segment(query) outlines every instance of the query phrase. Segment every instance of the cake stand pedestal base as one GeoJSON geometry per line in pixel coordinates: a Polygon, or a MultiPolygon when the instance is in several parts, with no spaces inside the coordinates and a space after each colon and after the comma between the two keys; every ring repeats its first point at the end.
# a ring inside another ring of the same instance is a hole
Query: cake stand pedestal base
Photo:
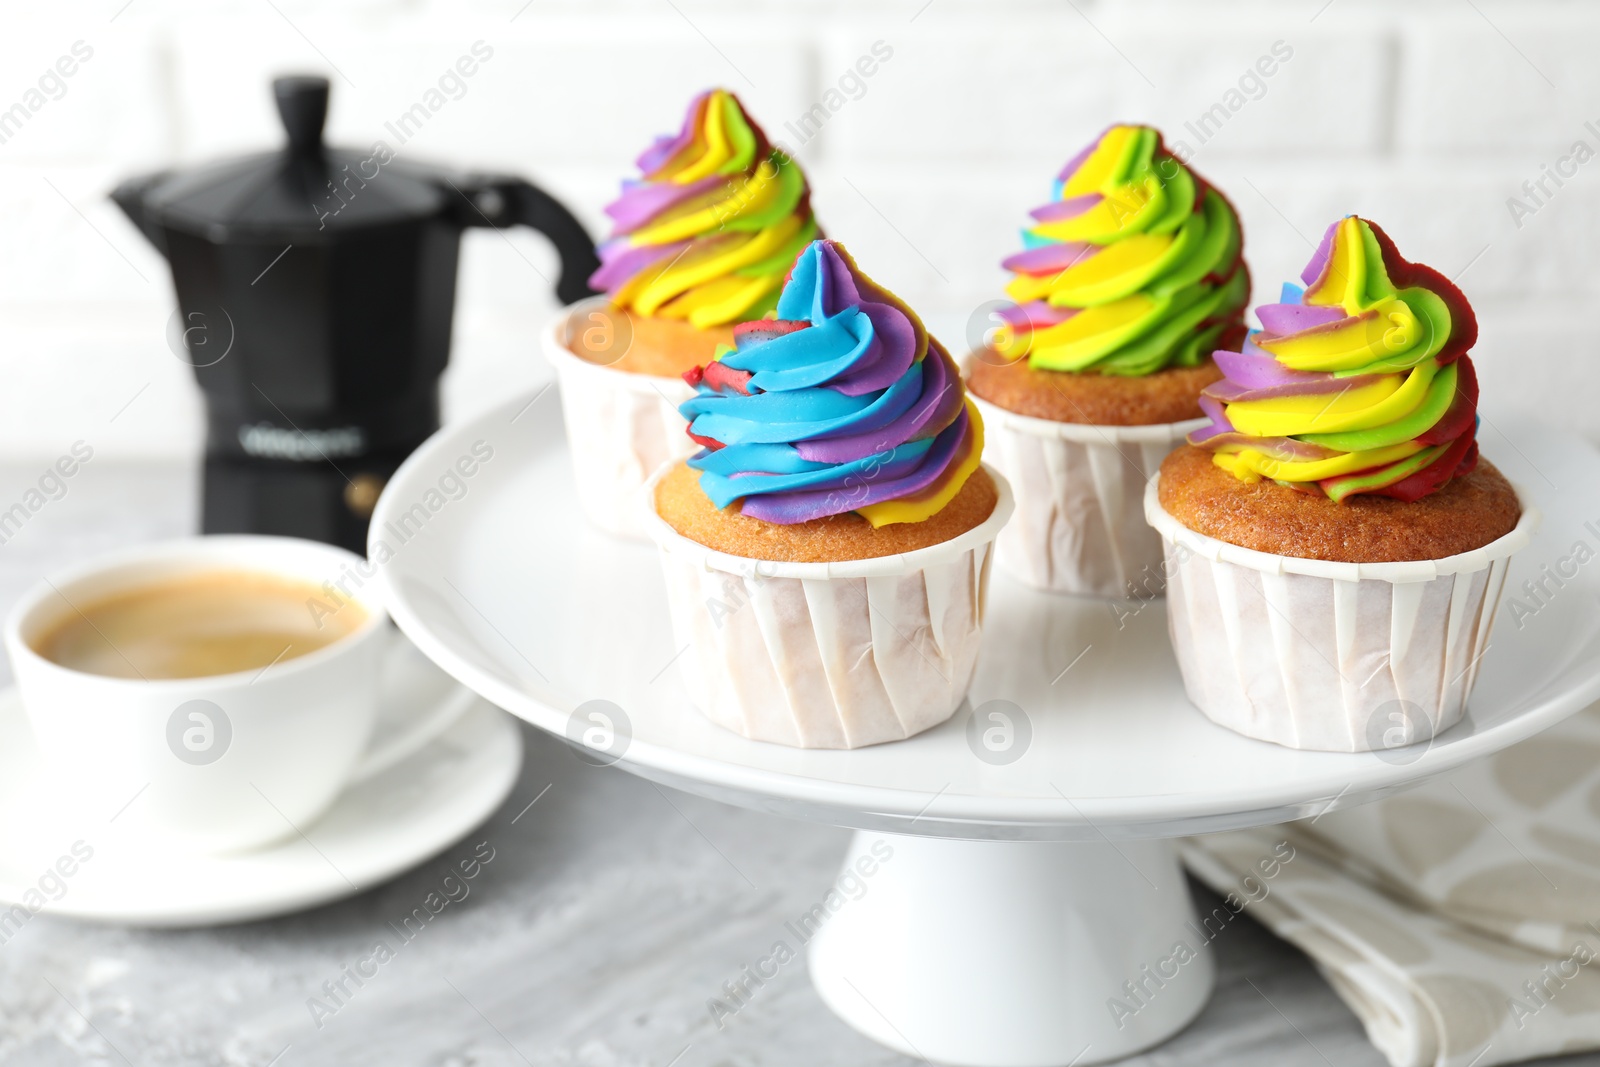
{"type": "Polygon", "coordinates": [[[960,1067],[1076,1067],[1124,1057],[1166,1040],[1192,1020],[1206,1003],[1214,983],[1214,968],[1172,843],[1162,840],[1109,843],[1051,843],[957,840],[857,832],[828,903],[833,905],[809,943],[809,965],[815,987],[831,1009],[859,1032],[906,1055],[960,1067]]]}

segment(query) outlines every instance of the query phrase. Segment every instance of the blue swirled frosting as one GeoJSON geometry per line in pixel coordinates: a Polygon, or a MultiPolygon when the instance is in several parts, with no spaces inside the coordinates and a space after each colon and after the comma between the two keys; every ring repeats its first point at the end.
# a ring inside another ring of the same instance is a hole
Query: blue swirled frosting
{"type": "Polygon", "coordinates": [[[982,422],[969,405],[954,362],[906,305],[862,275],[840,245],[818,239],[799,254],[779,298],[774,318],[735,326],[736,347],[686,376],[698,393],[680,407],[693,438],[704,447],[688,463],[701,472],[700,485],[718,508],[742,500],[741,513],[774,523],[791,524],[854,511],[876,526],[924,520],[946,506],[980,462],[982,422]]]}

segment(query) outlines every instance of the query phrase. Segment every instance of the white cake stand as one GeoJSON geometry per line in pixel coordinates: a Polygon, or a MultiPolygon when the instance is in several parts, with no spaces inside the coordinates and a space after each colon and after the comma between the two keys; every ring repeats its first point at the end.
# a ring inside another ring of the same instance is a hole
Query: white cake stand
{"type": "MultiPolygon", "coordinates": [[[[1594,574],[1573,578],[1519,629],[1504,607],[1466,721],[1429,745],[1362,755],[1297,752],[1241,737],[1208,723],[1187,701],[1168,645],[1162,603],[1108,603],[1034,593],[996,575],[982,661],[968,704],[949,723],[908,741],[853,751],[804,751],[748,741],[712,725],[685,703],[655,550],[594,532],[578,513],[554,388],[443,429],[392,478],[374,514],[372,540],[395,620],[426,654],[489,700],[637,775],[718,801],[858,830],[838,882],[817,888],[818,908],[785,929],[790,949],[806,944],[816,990],[847,1023],[885,1045],[935,1062],[988,1067],[1085,1064],[1122,1057],[1172,1036],[1204,1007],[1214,970],[1170,840],[1185,835],[1292,820],[1387,795],[1532,735],[1600,696],[1600,622],[1594,574]]],[[[1600,456],[1571,437],[1508,418],[1509,440],[1484,427],[1484,450],[1533,494],[1546,517],[1543,530],[1514,566],[1510,590],[1582,539],[1600,542],[1583,524],[1600,506],[1600,456]]]]}

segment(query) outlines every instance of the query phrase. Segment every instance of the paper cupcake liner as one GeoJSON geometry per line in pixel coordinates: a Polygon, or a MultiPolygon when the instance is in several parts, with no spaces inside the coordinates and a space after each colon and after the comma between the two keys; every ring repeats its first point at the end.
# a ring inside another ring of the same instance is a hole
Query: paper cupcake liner
{"type": "Polygon", "coordinates": [[[1092,596],[1152,598],[1164,590],[1161,540],[1144,517],[1143,494],[1145,483],[1166,455],[1206,420],[1130,427],[1071,424],[1016,414],[973,396],[986,425],[985,457],[1012,482],[1017,503],[1015,519],[1000,532],[996,561],[1003,571],[1038,589],[1092,596]]]}
{"type": "Polygon", "coordinates": [[[697,448],[685,432],[686,422],[676,408],[694,394],[684,380],[621,371],[586,360],[572,351],[568,340],[589,314],[604,306],[605,297],[580,302],[560,313],[542,336],[544,353],[556,372],[580,504],[587,517],[602,529],[616,535],[643,540],[647,537],[637,502],[641,488],[652,474],[668,460],[692,454],[697,448]]]}
{"type": "Polygon", "coordinates": [[[1147,516],[1164,541],[1170,635],[1189,698],[1211,720],[1238,733],[1297,749],[1351,752],[1391,748],[1426,740],[1460,721],[1487,645],[1512,555],[1528,543],[1540,517],[1519,489],[1524,512],[1514,530],[1482,548],[1437,560],[1357,564],[1286,557],[1239,547],[1190,530],[1160,506],[1157,474],[1147,485],[1144,501],[1147,516]]]}
{"type": "Polygon", "coordinates": [[[681,535],[654,512],[653,486],[673,465],[669,463],[651,479],[643,496],[645,523],[661,551],[676,644],[687,647],[677,663],[691,702],[712,721],[747,738],[803,748],[853,748],[911,737],[948,719],[964,699],[978,660],[993,540],[1012,512],[1011,493],[1004,479],[990,472],[1000,493],[993,514],[980,525],[948,541],[897,556],[828,563],[775,563],[719,553],[681,535]]]}

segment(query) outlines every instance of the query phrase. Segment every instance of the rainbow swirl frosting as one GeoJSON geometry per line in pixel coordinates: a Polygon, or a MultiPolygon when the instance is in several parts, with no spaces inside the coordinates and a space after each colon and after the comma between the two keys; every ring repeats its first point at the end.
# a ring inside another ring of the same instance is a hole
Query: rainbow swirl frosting
{"type": "Polygon", "coordinates": [[[719,508],[742,500],[742,514],[775,523],[792,524],[854,511],[876,526],[925,520],[949,504],[981,461],[983,438],[981,418],[966,398],[955,362],[904,303],[866,278],[839,244],[820,239],[802,251],[783,287],[774,318],[742,323],[734,328],[736,347],[722,350],[715,362],[684,375],[698,394],[680,406],[692,438],[704,447],[687,462],[700,472],[700,486],[719,508]]]}
{"type": "Polygon", "coordinates": [[[1226,376],[1203,392],[1200,405],[1213,422],[1189,436],[1190,443],[1213,450],[1215,463],[1247,482],[1265,478],[1342,501],[1359,492],[1415,501],[1475,467],[1478,383],[1467,353],[1478,337],[1475,317],[1463,294],[1438,271],[1401,259],[1392,241],[1374,224],[1352,215],[1330,225],[1302,276],[1305,289],[1286,283],[1280,302],[1256,309],[1263,328],[1250,334],[1241,352],[1216,351],[1213,357],[1226,376]]]}
{"type": "Polygon", "coordinates": [[[614,235],[599,247],[601,266],[590,279],[590,286],[607,291],[612,303],[647,316],[686,320],[699,329],[759,317],[771,310],[789,266],[801,250],[818,235],[805,178],[796,164],[772,146],[732,93],[717,88],[694,98],[678,135],[661,137],[636,161],[643,178],[624,183],[622,195],[605,209],[614,222],[614,235]]]}
{"type": "Polygon", "coordinates": [[[1032,368],[1142,377],[1167,367],[1199,365],[1211,349],[1244,334],[1242,315],[1249,296],[1249,277],[1241,256],[1242,237],[1237,216],[1229,202],[1165,149],[1159,132],[1149,127],[1118,124],[1068,162],[1057,178],[1052,201],[1030,213],[1035,223],[1023,232],[1024,250],[1002,261],[1015,276],[1005,291],[1017,304],[1000,312],[1002,323],[992,342],[997,352],[1010,359],[1028,358],[1032,368]]]}

